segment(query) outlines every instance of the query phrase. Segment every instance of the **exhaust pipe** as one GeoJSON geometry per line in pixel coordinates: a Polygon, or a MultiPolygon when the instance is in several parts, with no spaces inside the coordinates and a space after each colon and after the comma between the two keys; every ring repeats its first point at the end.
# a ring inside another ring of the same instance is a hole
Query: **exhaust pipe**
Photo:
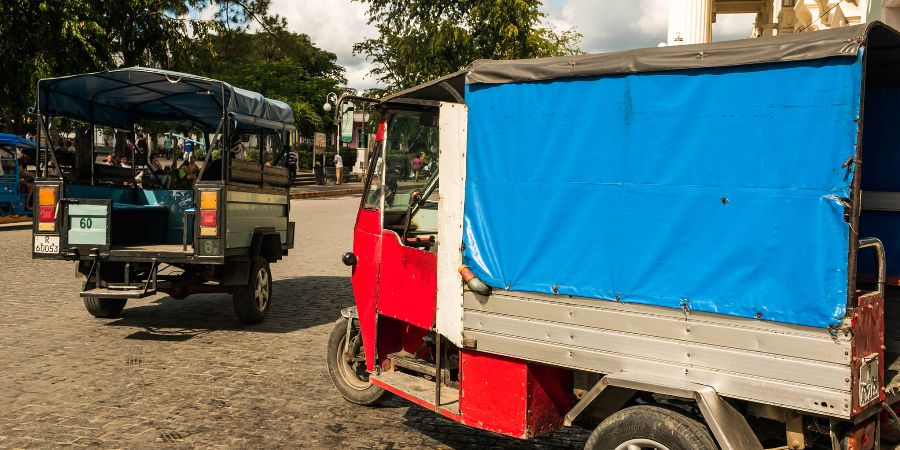
{"type": "Polygon", "coordinates": [[[480,295],[487,296],[491,294],[492,288],[483,283],[479,278],[475,276],[471,269],[465,265],[461,265],[458,270],[466,286],[473,292],[480,295]]]}

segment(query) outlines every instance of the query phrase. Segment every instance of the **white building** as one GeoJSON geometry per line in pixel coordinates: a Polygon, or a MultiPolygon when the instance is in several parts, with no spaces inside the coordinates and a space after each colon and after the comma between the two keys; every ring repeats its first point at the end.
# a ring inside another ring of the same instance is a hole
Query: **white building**
{"type": "Polygon", "coordinates": [[[787,33],[812,31],[845,26],[878,20],[900,29],[900,0],[684,0],[669,0],[670,13],[667,45],[678,45],[710,42],[712,38],[712,25],[720,14],[757,14],[752,30],[747,30],[750,37],[772,36],[787,33]]]}

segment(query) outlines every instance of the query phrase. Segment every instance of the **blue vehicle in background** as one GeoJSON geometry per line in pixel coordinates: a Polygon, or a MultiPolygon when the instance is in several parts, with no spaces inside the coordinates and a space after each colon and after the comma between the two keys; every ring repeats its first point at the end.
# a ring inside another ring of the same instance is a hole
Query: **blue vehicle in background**
{"type": "MultiPolygon", "coordinates": [[[[21,215],[32,215],[32,211],[28,207],[30,203],[29,198],[30,193],[27,169],[20,166],[19,156],[24,153],[26,155],[34,152],[37,146],[35,142],[13,134],[0,133],[0,216],[21,215]]],[[[31,182],[33,183],[33,176],[31,182]]]]}

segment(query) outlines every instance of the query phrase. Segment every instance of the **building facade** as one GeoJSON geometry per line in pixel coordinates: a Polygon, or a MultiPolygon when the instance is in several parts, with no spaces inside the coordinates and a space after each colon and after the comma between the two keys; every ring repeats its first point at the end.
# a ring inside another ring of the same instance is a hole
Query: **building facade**
{"type": "Polygon", "coordinates": [[[757,14],[752,29],[747,30],[749,37],[760,37],[819,30],[851,25],[878,20],[900,29],[900,0],[669,0],[669,23],[667,45],[679,45],[711,42],[713,38],[712,27],[720,14],[757,14]]]}

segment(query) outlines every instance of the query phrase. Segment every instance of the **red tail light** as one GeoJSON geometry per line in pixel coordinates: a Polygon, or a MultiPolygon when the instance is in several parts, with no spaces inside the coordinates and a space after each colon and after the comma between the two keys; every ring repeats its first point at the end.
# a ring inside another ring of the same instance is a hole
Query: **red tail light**
{"type": "Polygon", "coordinates": [[[54,222],[55,218],[55,206],[39,206],[39,222],[54,222]]]}
{"type": "Polygon", "coordinates": [[[217,227],[217,210],[201,210],[200,225],[202,227],[217,227]]]}

